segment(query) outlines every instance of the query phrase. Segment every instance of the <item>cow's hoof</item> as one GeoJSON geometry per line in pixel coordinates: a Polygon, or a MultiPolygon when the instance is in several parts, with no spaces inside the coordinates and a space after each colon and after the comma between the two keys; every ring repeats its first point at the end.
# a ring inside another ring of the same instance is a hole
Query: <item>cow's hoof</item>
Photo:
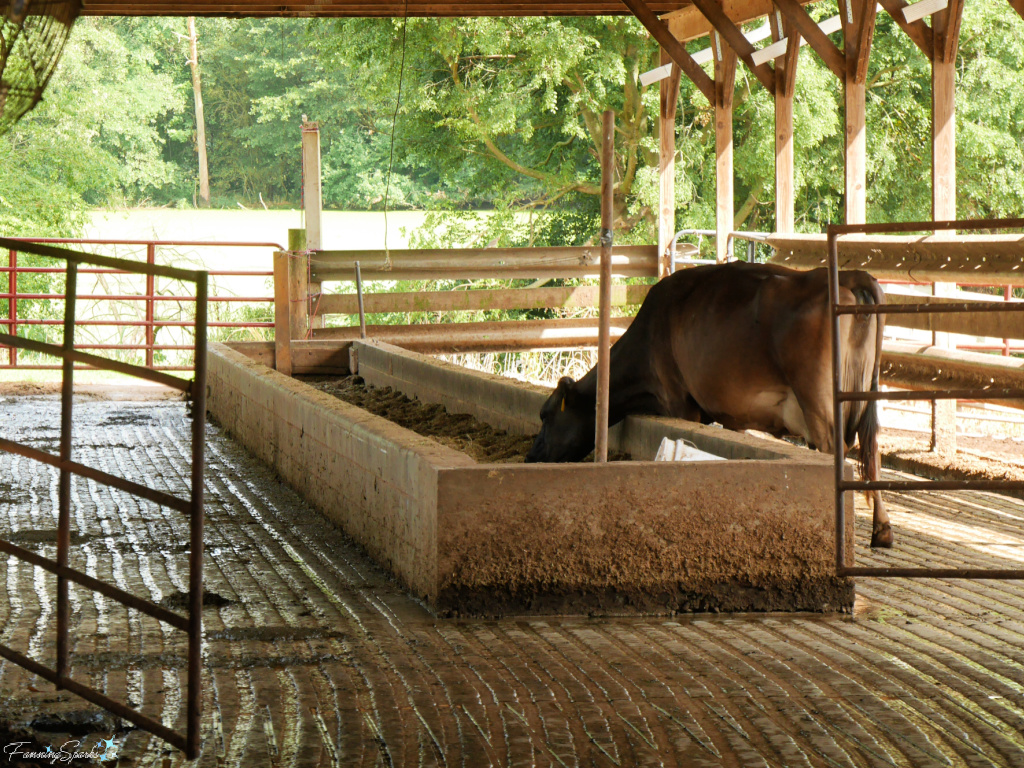
{"type": "Polygon", "coordinates": [[[888,522],[877,527],[873,532],[871,543],[871,548],[892,548],[894,539],[892,529],[888,522]]]}

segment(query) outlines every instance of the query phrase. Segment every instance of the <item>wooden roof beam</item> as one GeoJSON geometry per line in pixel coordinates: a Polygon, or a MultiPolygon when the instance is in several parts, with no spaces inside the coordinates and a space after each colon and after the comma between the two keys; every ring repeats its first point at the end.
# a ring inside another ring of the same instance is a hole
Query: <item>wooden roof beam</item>
{"type": "Polygon", "coordinates": [[[1024,0],[1009,0],[1009,3],[1013,9],[1014,8],[1021,17],[1024,18],[1024,0]]]}
{"type": "Polygon", "coordinates": [[[770,93],[775,94],[775,70],[767,63],[757,64],[753,61],[752,57],[755,50],[739,28],[730,20],[719,4],[718,0],[693,0],[695,6],[697,6],[719,34],[721,38],[737,55],[770,93]]]}
{"type": "Polygon", "coordinates": [[[946,9],[933,15],[932,22],[933,31],[939,36],[936,41],[937,46],[941,44],[941,48],[936,51],[939,55],[942,62],[950,63],[955,61],[958,50],[961,23],[964,5],[964,0],[950,0],[946,9]]]}
{"type": "MultiPolygon", "coordinates": [[[[877,0],[897,24],[917,46],[930,62],[933,57],[933,29],[921,19],[908,24],[902,11],[909,4],[904,0],[877,0]]],[[[1023,4],[1024,0],[1020,0],[1023,4]]]]}
{"type": "Polygon", "coordinates": [[[629,9],[679,67],[699,89],[711,104],[715,104],[715,83],[693,59],[682,44],[671,32],[668,27],[649,7],[643,0],[621,0],[629,9]]]}
{"type": "Polygon", "coordinates": [[[769,21],[771,28],[773,41],[777,43],[786,39],[786,50],[784,54],[776,59],[776,94],[786,97],[793,96],[795,89],[795,82],[799,52],[804,41],[801,35],[792,23],[785,20],[776,8],[769,15],[769,21]]]}
{"type": "MultiPolygon", "coordinates": [[[[452,0],[445,2],[437,0],[350,0],[82,0],[82,15],[146,16],[169,15],[223,16],[338,17],[401,17],[406,14],[415,17],[480,17],[579,15],[621,15],[627,12],[620,0],[515,0],[452,0]]],[[[648,0],[649,7],[658,14],[679,10],[686,0],[648,0]]]]}
{"type": "Polygon", "coordinates": [[[846,75],[846,59],[843,53],[828,37],[800,4],[795,0],[774,0],[776,7],[815,51],[830,70],[839,78],[845,81],[846,75]]]}
{"type": "Polygon", "coordinates": [[[846,52],[847,76],[860,85],[866,81],[868,63],[874,31],[878,5],[875,0],[843,0],[844,11],[842,15],[846,52]]]}
{"type": "MultiPolygon", "coordinates": [[[[670,30],[677,39],[684,43],[710,34],[714,29],[712,25],[696,6],[688,5],[687,7],[661,15],[662,20],[667,22],[670,30]]],[[[767,16],[775,10],[771,0],[721,0],[721,7],[725,14],[734,24],[739,25],[767,16]]],[[[806,5],[813,0],[797,0],[800,5],[806,5]]]]}

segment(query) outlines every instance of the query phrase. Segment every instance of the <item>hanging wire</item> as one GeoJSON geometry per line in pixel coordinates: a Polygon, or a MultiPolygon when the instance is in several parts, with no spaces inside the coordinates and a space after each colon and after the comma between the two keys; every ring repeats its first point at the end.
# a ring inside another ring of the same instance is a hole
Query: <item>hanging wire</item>
{"type": "Polygon", "coordinates": [[[408,10],[408,0],[405,0],[403,13],[402,36],[402,51],[395,109],[393,114],[392,123],[389,158],[384,199],[384,239],[385,263],[390,265],[390,257],[388,245],[388,214],[390,186],[393,166],[395,139],[398,112],[400,107],[404,77],[407,36],[408,10]]]}

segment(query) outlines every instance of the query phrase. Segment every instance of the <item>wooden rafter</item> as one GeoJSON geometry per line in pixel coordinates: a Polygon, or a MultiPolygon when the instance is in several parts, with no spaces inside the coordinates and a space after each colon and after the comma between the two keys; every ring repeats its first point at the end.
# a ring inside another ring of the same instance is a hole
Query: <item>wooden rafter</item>
{"type": "Polygon", "coordinates": [[[728,46],[718,37],[713,44],[716,48],[720,46],[720,54],[715,56],[714,66],[715,78],[715,106],[730,111],[730,121],[735,89],[735,81],[737,58],[735,50],[728,46]]]}
{"type": "Polygon", "coordinates": [[[843,17],[843,26],[846,45],[847,75],[857,83],[865,83],[866,79],[869,56],[874,32],[877,9],[876,0],[844,0],[852,5],[852,23],[847,23],[845,13],[843,17]]]}
{"type": "Polygon", "coordinates": [[[1013,7],[1022,18],[1024,18],[1024,0],[1009,0],[1009,4],[1013,7]]]}
{"type": "Polygon", "coordinates": [[[933,34],[932,29],[922,18],[910,23],[905,20],[903,9],[909,4],[904,0],[878,0],[884,9],[917,46],[929,61],[933,59],[933,34]]]}
{"type": "Polygon", "coordinates": [[[680,41],[676,39],[666,25],[643,0],[621,0],[682,70],[712,104],[715,103],[715,83],[693,59],[680,41]]]}
{"type": "Polygon", "coordinates": [[[846,73],[846,60],[844,54],[828,37],[800,4],[795,0],[774,0],[776,6],[784,16],[802,36],[834,74],[841,79],[845,79],[846,73]]]}
{"type": "Polygon", "coordinates": [[[943,12],[944,16],[942,20],[943,34],[941,53],[941,60],[945,62],[954,62],[957,55],[962,17],[964,6],[964,0],[950,0],[947,9],[943,12]]]}
{"type": "Polygon", "coordinates": [[[775,71],[768,63],[755,64],[752,57],[755,50],[739,28],[730,20],[723,10],[718,0],[693,0],[695,7],[696,5],[722,38],[723,42],[731,48],[770,93],[775,94],[775,71]]]}
{"type": "MultiPolygon", "coordinates": [[[[711,33],[714,29],[707,19],[695,5],[687,4],[686,8],[661,15],[662,20],[666,22],[676,38],[685,43],[711,33]]],[[[721,7],[730,20],[737,26],[769,15],[775,9],[772,0],[721,0],[721,7]]],[[[799,4],[807,5],[811,0],[798,0],[799,4]]]]}
{"type": "MultiPolygon", "coordinates": [[[[147,16],[164,15],[184,16],[299,17],[401,17],[406,14],[415,17],[440,17],[590,15],[623,15],[627,11],[619,0],[515,0],[508,2],[497,0],[451,0],[447,3],[435,0],[287,0],[82,0],[83,15],[147,16]]],[[[686,0],[649,0],[650,8],[658,14],[679,10],[689,4],[686,0]]]]}
{"type": "Polygon", "coordinates": [[[802,36],[791,22],[787,22],[777,10],[773,9],[768,15],[773,42],[777,42],[785,38],[787,42],[785,55],[776,58],[776,96],[793,96],[795,89],[795,83],[798,59],[802,40],[802,36]]]}

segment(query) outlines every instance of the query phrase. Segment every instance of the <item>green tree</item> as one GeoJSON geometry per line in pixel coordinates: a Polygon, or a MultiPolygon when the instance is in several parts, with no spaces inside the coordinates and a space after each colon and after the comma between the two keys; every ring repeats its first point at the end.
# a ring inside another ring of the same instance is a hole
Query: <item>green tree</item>
{"type": "Polygon", "coordinates": [[[84,19],[76,25],[43,102],[0,140],[0,231],[7,235],[73,235],[79,231],[84,211],[91,206],[121,202],[131,204],[141,202],[173,179],[175,168],[163,159],[163,138],[157,124],[181,105],[180,93],[167,78],[155,71],[153,50],[126,42],[116,20],[84,19]]]}

